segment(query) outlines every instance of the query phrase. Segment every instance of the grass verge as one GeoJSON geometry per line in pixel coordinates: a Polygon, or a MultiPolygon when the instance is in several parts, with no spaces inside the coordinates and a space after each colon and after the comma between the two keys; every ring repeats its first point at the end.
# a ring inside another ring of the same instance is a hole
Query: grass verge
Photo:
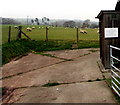
{"type": "MultiPolygon", "coordinates": [[[[47,42],[46,42],[42,40],[37,41],[33,41],[25,39],[21,39],[19,40],[11,41],[11,43],[6,43],[2,45],[2,64],[5,64],[12,60],[14,58],[19,56],[24,55],[28,53],[33,51],[38,52],[49,51],[58,50],[73,49],[72,46],[75,42],[76,41],[69,41],[61,40],[57,40],[55,41],[51,40],[47,42]]],[[[97,41],[90,41],[84,40],[86,41],[79,41],[78,43],[78,47],[75,49],[88,48],[98,48],[99,46],[99,42],[97,41]]]]}

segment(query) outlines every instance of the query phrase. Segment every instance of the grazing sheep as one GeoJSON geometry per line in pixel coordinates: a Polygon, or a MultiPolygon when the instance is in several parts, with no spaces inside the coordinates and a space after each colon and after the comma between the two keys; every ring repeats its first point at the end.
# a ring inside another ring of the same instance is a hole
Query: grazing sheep
{"type": "Polygon", "coordinates": [[[32,27],[32,29],[35,29],[35,27],[32,27]]]}
{"type": "Polygon", "coordinates": [[[99,30],[96,32],[99,33],[99,30]]]}
{"type": "Polygon", "coordinates": [[[17,27],[19,26],[14,26],[15,29],[19,28],[17,27]]]}
{"type": "Polygon", "coordinates": [[[80,33],[84,33],[84,30],[80,30],[80,33]]]}
{"type": "Polygon", "coordinates": [[[87,32],[88,31],[84,30],[84,33],[87,34],[87,32]]]}
{"type": "Polygon", "coordinates": [[[29,28],[28,26],[27,31],[32,31],[32,28],[29,28]]]}
{"type": "Polygon", "coordinates": [[[80,30],[80,33],[82,33],[85,34],[83,33],[87,34],[87,31],[85,30],[80,30]]]}

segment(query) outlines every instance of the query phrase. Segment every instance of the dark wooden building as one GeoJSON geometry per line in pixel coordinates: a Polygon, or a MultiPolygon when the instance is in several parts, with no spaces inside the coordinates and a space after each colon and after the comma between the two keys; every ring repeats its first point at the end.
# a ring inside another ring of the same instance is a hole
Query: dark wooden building
{"type": "Polygon", "coordinates": [[[118,0],[117,5],[116,3],[115,11],[120,11],[120,0],[118,0]]]}
{"type": "MultiPolygon", "coordinates": [[[[100,38],[99,36],[100,40],[100,57],[103,64],[106,69],[109,68],[110,68],[110,52],[109,45],[112,45],[120,48],[120,11],[110,10],[104,10],[106,11],[102,11],[98,14],[97,18],[99,19],[99,30],[100,38]],[[118,37],[106,38],[105,37],[105,28],[118,28],[118,37]]],[[[114,56],[115,55],[120,58],[120,53],[118,52],[114,52],[114,56]]]]}

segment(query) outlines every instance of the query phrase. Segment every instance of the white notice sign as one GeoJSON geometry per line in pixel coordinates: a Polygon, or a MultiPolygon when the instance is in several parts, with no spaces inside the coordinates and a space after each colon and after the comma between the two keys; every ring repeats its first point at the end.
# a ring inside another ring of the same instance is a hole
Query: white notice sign
{"type": "Polygon", "coordinates": [[[118,37],[118,28],[105,28],[105,38],[111,38],[118,37]]]}

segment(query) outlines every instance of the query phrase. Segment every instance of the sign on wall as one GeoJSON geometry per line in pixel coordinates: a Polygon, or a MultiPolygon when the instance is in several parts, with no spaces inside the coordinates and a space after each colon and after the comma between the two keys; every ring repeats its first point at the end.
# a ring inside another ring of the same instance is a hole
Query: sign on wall
{"type": "Polygon", "coordinates": [[[118,28],[105,28],[105,38],[113,38],[118,37],[118,28]]]}

